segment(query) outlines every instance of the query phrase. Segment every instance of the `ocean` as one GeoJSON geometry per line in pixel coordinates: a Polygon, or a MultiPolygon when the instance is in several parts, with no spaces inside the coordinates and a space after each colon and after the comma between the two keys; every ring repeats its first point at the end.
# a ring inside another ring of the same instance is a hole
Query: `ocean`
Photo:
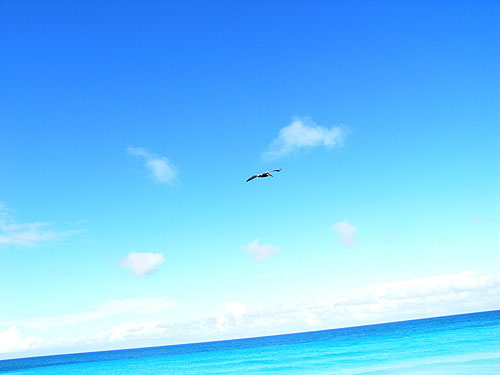
{"type": "Polygon", "coordinates": [[[48,375],[77,374],[81,375],[154,374],[257,374],[324,374],[375,375],[390,374],[419,375],[429,374],[438,375],[500,375],[500,311],[485,312],[338,329],[254,338],[204,343],[98,352],[27,358],[0,361],[0,373],[31,375],[48,375]]]}

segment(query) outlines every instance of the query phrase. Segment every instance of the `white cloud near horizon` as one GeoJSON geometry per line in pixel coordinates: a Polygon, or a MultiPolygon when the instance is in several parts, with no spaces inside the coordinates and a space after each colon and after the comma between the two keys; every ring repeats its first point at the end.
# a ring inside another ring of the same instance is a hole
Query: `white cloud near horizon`
{"type": "Polygon", "coordinates": [[[335,126],[328,128],[317,124],[308,117],[294,117],[290,124],[280,129],[278,137],[271,142],[266,151],[262,152],[262,158],[266,160],[275,160],[287,156],[305,148],[312,148],[322,146],[327,148],[342,147],[347,132],[341,126],[335,126]]]}
{"type": "Polygon", "coordinates": [[[266,261],[274,255],[281,253],[281,249],[273,245],[269,244],[265,244],[259,245],[259,239],[255,239],[255,240],[245,246],[241,248],[241,251],[248,253],[252,255],[254,261],[259,262],[266,261]]]}
{"type": "MultiPolygon", "coordinates": [[[[119,322],[116,316],[116,325],[106,330],[88,334],[84,337],[63,337],[51,340],[35,335],[23,335],[17,326],[32,327],[21,322],[0,323],[8,328],[0,333],[0,352],[5,353],[36,351],[45,348],[60,352],[70,352],[76,347],[89,349],[124,348],[139,343],[144,346],[152,343],[163,345],[294,332],[315,329],[327,329],[455,314],[499,309],[500,276],[482,275],[469,271],[459,273],[439,275],[377,284],[352,293],[348,297],[328,296],[303,296],[303,301],[286,305],[260,306],[251,306],[241,302],[227,302],[221,315],[173,322],[161,319],[119,322]]],[[[163,311],[170,308],[171,302],[163,298],[154,301],[149,299],[111,302],[97,309],[101,314],[105,312],[118,314],[118,310],[125,308],[140,312],[137,317],[142,317],[143,306],[150,306],[150,311],[163,311]]],[[[62,319],[66,323],[71,320],[78,325],[85,313],[62,319]]],[[[52,324],[61,322],[61,317],[51,317],[52,324]]],[[[39,325],[47,322],[47,318],[35,319],[39,325]]]]}
{"type": "Polygon", "coordinates": [[[357,228],[346,221],[342,222],[338,222],[331,227],[339,234],[339,239],[346,247],[351,248],[355,246],[354,237],[355,233],[357,232],[357,228]]]}
{"type": "Polygon", "coordinates": [[[240,302],[232,301],[234,302],[229,302],[225,303],[225,312],[235,317],[239,317],[244,315],[246,312],[246,305],[240,302]]]}
{"type": "Polygon", "coordinates": [[[15,326],[10,326],[6,331],[0,331],[0,353],[10,353],[21,352],[35,349],[44,345],[45,341],[40,337],[35,337],[31,336],[23,337],[19,329],[15,326]]]}
{"type": "Polygon", "coordinates": [[[154,298],[137,298],[121,300],[112,300],[98,306],[93,310],[62,315],[36,317],[28,319],[11,321],[0,321],[0,327],[9,327],[5,330],[0,330],[0,354],[0,360],[8,353],[18,353],[52,349],[55,350],[72,348],[79,345],[97,345],[104,342],[109,343],[118,342],[139,337],[155,337],[164,332],[165,321],[161,321],[161,325],[157,322],[133,323],[129,322],[121,323],[111,329],[81,337],[59,337],[55,339],[46,339],[38,336],[23,335],[22,330],[38,331],[41,333],[60,328],[66,329],[87,324],[91,322],[111,318],[117,320],[121,317],[129,317],[130,315],[142,318],[147,315],[155,315],[163,313],[177,306],[177,304],[164,297],[156,297],[154,298]]]}
{"type": "Polygon", "coordinates": [[[148,151],[143,148],[132,147],[128,147],[127,150],[131,155],[138,157],[144,160],[146,167],[155,181],[159,183],[167,183],[171,184],[177,181],[178,172],[177,168],[173,166],[169,160],[165,157],[148,151]]]}
{"type": "Polygon", "coordinates": [[[145,323],[128,322],[122,323],[108,330],[103,331],[93,336],[93,340],[113,343],[114,342],[121,342],[127,340],[146,337],[153,338],[157,338],[163,336],[167,328],[168,321],[164,320],[158,320],[160,321],[144,322],[145,323]]]}
{"type": "Polygon", "coordinates": [[[58,240],[64,237],[74,234],[82,232],[82,229],[74,230],[63,230],[65,231],[50,229],[54,224],[46,222],[16,223],[12,213],[6,208],[5,204],[0,202],[0,246],[5,245],[5,246],[32,247],[45,243],[58,240]]]}
{"type": "Polygon", "coordinates": [[[216,328],[222,331],[226,329],[230,326],[234,326],[234,325],[239,323],[240,319],[246,314],[246,305],[240,302],[232,301],[234,302],[229,302],[225,303],[224,308],[224,313],[218,316],[216,320],[216,328]]]}
{"type": "Polygon", "coordinates": [[[500,294],[500,276],[483,276],[471,271],[383,283],[367,287],[347,297],[323,296],[310,299],[304,298],[304,302],[286,306],[271,306],[258,309],[251,309],[236,323],[241,327],[263,330],[267,334],[315,329],[325,329],[421,318],[500,309],[498,298],[500,294]]]}
{"type": "Polygon", "coordinates": [[[160,265],[164,263],[164,255],[160,253],[136,252],[132,252],[127,255],[120,263],[122,267],[130,269],[134,273],[136,277],[140,277],[152,274],[154,272],[158,269],[160,265]]]}

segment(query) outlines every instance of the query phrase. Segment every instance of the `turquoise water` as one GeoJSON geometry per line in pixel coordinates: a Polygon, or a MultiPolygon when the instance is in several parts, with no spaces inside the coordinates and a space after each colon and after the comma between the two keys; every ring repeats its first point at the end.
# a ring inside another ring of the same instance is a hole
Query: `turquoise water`
{"type": "Polygon", "coordinates": [[[431,374],[500,375],[500,311],[487,312],[349,328],[219,342],[76,354],[0,361],[0,373],[31,375],[43,375],[80,374],[84,375],[147,374],[330,374],[368,375],[393,374],[418,375],[431,374]]]}

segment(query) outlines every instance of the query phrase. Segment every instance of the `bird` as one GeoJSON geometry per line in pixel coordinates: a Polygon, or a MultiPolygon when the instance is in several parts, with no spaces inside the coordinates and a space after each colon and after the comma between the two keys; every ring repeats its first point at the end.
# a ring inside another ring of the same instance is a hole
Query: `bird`
{"type": "Polygon", "coordinates": [[[270,173],[273,172],[279,172],[282,170],[280,169],[275,169],[277,170],[273,170],[269,171],[259,174],[253,176],[247,179],[246,182],[248,182],[258,177],[261,178],[270,177],[268,176],[275,177],[270,173]]]}

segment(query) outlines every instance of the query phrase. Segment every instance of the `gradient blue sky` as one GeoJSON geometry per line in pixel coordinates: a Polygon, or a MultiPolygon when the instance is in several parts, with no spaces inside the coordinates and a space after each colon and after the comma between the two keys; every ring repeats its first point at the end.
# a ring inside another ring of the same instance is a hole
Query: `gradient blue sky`
{"type": "Polygon", "coordinates": [[[233,2],[1,1],[0,127],[0,357],[9,357],[198,341],[300,331],[500,308],[499,195],[499,2],[490,1],[308,1],[233,2]],[[245,181],[251,174],[282,167],[274,178],[245,181]]]}

